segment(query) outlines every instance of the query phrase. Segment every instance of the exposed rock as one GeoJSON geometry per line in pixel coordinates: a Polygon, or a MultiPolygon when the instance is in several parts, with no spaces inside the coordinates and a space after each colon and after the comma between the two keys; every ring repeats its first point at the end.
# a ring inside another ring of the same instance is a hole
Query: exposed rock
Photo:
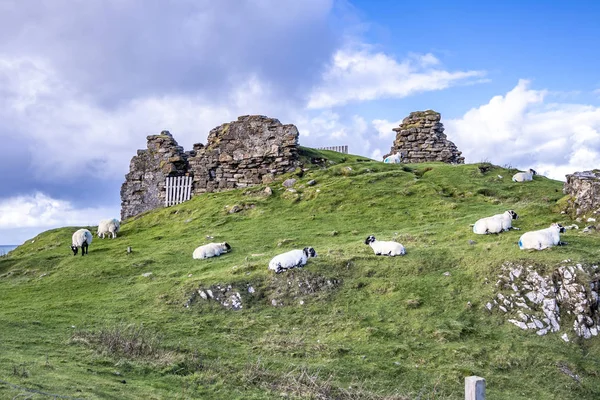
{"type": "Polygon", "coordinates": [[[401,161],[404,163],[415,163],[439,161],[449,163],[460,164],[464,164],[464,159],[454,143],[449,141],[444,133],[444,128],[441,122],[441,115],[434,111],[429,110],[423,111],[413,112],[403,120],[399,127],[393,129],[396,133],[396,138],[392,146],[389,154],[384,155],[384,158],[392,154],[401,153],[401,161]]]}
{"type": "Polygon", "coordinates": [[[291,178],[284,181],[282,185],[287,188],[289,188],[293,187],[296,182],[296,179],[291,178]]]}
{"type": "Polygon", "coordinates": [[[564,185],[563,192],[571,196],[567,205],[568,211],[577,217],[585,215],[596,214],[600,211],[600,170],[593,170],[589,171],[578,172],[566,175],[566,181],[564,185]]]}
{"type": "Polygon", "coordinates": [[[315,296],[333,290],[342,284],[341,280],[337,278],[331,278],[316,274],[306,270],[297,269],[293,269],[284,274],[274,275],[268,289],[272,304],[279,306],[294,304],[304,300],[309,297],[315,296]]]}
{"type": "Polygon", "coordinates": [[[298,156],[298,129],[293,125],[283,125],[278,120],[258,115],[239,117],[237,121],[224,124],[211,130],[208,136],[207,145],[195,144],[192,151],[185,152],[168,131],[164,131],[159,135],[148,136],[147,149],[138,151],[131,161],[130,170],[121,189],[121,220],[125,220],[140,213],[163,206],[165,202],[165,177],[189,175],[193,177],[192,195],[251,186],[256,184],[272,182],[276,175],[295,171],[300,164],[298,156]]]}
{"type": "MultiPolygon", "coordinates": [[[[239,310],[243,308],[242,301],[242,297],[239,290],[229,285],[214,285],[209,288],[200,288],[194,291],[184,304],[187,309],[197,300],[198,296],[205,301],[216,301],[223,307],[233,310],[239,310]]],[[[251,295],[255,292],[248,290],[247,292],[251,295]]]]}
{"type": "MultiPolygon", "coordinates": [[[[561,265],[549,276],[542,276],[531,266],[515,265],[511,263],[505,263],[502,268],[502,274],[496,285],[499,290],[505,290],[504,294],[499,291],[496,295],[498,301],[488,302],[485,307],[491,311],[497,306],[501,311],[509,316],[516,316],[507,320],[524,330],[535,330],[538,335],[544,335],[549,332],[560,332],[562,321],[573,319],[573,331],[577,336],[587,339],[600,334],[600,314],[598,310],[600,295],[600,277],[597,266],[569,265],[561,265]]],[[[562,338],[568,338],[565,332],[562,338]]]]}
{"type": "Polygon", "coordinates": [[[230,214],[236,213],[242,211],[243,209],[242,207],[238,205],[235,205],[231,207],[228,212],[230,214]]]}
{"type": "Polygon", "coordinates": [[[317,183],[316,182],[315,180],[311,180],[307,182],[307,185],[309,186],[313,186],[317,183]]]}

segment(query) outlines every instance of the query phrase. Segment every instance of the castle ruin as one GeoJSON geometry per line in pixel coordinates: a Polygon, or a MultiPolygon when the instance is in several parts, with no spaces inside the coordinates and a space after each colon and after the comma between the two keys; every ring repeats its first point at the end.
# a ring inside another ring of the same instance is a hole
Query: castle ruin
{"type": "Polygon", "coordinates": [[[457,164],[464,164],[464,159],[454,143],[450,141],[444,133],[444,128],[441,122],[441,114],[432,110],[422,111],[411,112],[408,117],[404,118],[399,127],[393,129],[396,133],[396,138],[393,143],[390,153],[383,158],[396,153],[401,153],[401,162],[406,163],[437,162],[441,162],[457,164]]]}
{"type": "Polygon", "coordinates": [[[197,195],[203,193],[220,191],[271,182],[276,175],[293,171],[299,166],[298,149],[298,129],[292,124],[282,125],[279,120],[257,115],[239,117],[236,121],[225,123],[211,130],[208,136],[206,146],[200,143],[194,144],[192,150],[185,151],[167,130],[147,137],[147,149],[138,151],[130,163],[130,169],[121,188],[121,221],[147,211],[163,206],[165,202],[165,185],[166,177],[175,176],[193,176],[192,194],[197,195]]]}

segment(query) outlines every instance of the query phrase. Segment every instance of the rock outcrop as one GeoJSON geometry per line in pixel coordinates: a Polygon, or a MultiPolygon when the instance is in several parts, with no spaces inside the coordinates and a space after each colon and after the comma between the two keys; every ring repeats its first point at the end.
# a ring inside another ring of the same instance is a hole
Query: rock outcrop
{"type": "MultiPolygon", "coordinates": [[[[600,271],[597,265],[572,264],[569,260],[565,260],[562,265],[558,266],[551,275],[540,275],[532,265],[526,266],[507,262],[501,267],[502,272],[496,284],[497,291],[496,296],[484,306],[491,312],[497,311],[507,317],[507,321],[524,330],[532,330],[538,335],[544,335],[551,332],[567,331],[572,327],[572,331],[576,336],[588,339],[600,333],[600,315],[599,310],[600,300],[600,271]]],[[[566,332],[561,337],[568,342],[569,336],[566,332]]]]}
{"type": "Polygon", "coordinates": [[[392,154],[400,153],[402,157],[401,162],[406,163],[435,162],[435,161],[449,163],[460,164],[464,164],[464,159],[454,143],[448,140],[445,134],[443,124],[440,122],[441,118],[441,114],[431,110],[423,111],[411,112],[409,116],[404,119],[398,128],[393,129],[396,133],[396,138],[392,145],[390,153],[384,156],[384,158],[392,154]]]}
{"type": "Polygon", "coordinates": [[[276,119],[256,115],[239,117],[236,121],[223,124],[210,131],[206,146],[200,143],[194,145],[192,150],[186,153],[167,130],[158,135],[147,136],[147,150],[138,150],[137,155],[132,158],[129,171],[121,189],[121,221],[143,212],[163,206],[165,202],[165,177],[189,175],[193,177],[192,190],[193,195],[249,186],[272,181],[276,175],[293,171],[299,166],[298,147],[298,129],[293,125],[283,125],[276,119]]]}
{"type": "Polygon", "coordinates": [[[573,213],[575,217],[588,216],[600,212],[600,170],[594,170],[590,171],[576,172],[573,174],[566,175],[566,181],[564,185],[563,192],[573,197],[569,208],[573,213]]]}

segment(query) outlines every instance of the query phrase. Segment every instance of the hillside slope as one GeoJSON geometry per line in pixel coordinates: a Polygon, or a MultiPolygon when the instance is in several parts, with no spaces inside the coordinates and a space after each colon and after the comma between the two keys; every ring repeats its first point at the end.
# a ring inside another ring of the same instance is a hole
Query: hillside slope
{"type": "Polygon", "coordinates": [[[599,339],[563,341],[557,332],[542,337],[506,322],[505,317],[484,307],[494,296],[496,279],[505,260],[534,266],[540,273],[549,273],[566,258],[584,264],[599,263],[598,235],[570,229],[563,237],[570,244],[541,252],[520,251],[516,243],[522,231],[545,228],[552,222],[573,223],[556,211],[563,184],[540,176],[523,185],[511,182],[512,171],[492,166],[483,173],[478,165],[437,164],[391,165],[337,153],[303,149],[307,170],[290,191],[280,184],[287,176],[269,185],[273,193],[268,195],[262,186],[200,196],[178,206],[146,213],[124,224],[117,240],[94,238],[87,257],[73,256],[69,249],[73,226],[42,233],[0,260],[0,398],[12,398],[27,389],[85,399],[239,398],[462,399],[465,375],[485,376],[490,399],[590,399],[600,397],[599,339]],[[269,260],[279,252],[312,245],[319,255],[304,268],[277,275],[266,270],[269,260]],[[523,229],[497,235],[475,236],[469,223],[512,208],[520,215],[513,225],[523,229]],[[405,257],[376,257],[363,240],[372,233],[380,240],[398,240],[408,249],[405,257]],[[212,241],[228,241],[232,252],[214,259],[192,260],[193,248],[212,241]],[[242,309],[230,310],[239,292],[242,309]],[[209,290],[222,301],[206,299],[209,290]]]}

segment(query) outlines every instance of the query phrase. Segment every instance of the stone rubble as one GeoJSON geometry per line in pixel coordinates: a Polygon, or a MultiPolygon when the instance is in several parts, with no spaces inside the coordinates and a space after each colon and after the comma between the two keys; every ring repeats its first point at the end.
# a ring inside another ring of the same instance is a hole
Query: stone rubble
{"type": "MultiPolygon", "coordinates": [[[[533,330],[539,335],[560,331],[562,321],[573,319],[573,330],[576,335],[585,339],[597,336],[600,331],[600,312],[598,312],[600,287],[600,273],[597,266],[585,267],[580,264],[559,266],[551,276],[541,276],[531,265],[526,267],[506,262],[502,267],[502,273],[496,283],[498,291],[493,299],[485,304],[485,308],[490,312],[497,309],[508,316],[508,321],[524,330],[533,330]]],[[[563,339],[568,342],[568,336],[565,332],[563,339]]],[[[569,264],[571,260],[565,260],[562,264],[569,264]]]]}
{"type": "MultiPolygon", "coordinates": [[[[222,306],[231,310],[239,310],[243,308],[242,297],[239,290],[234,288],[230,284],[226,285],[214,285],[209,288],[199,288],[195,290],[184,304],[184,307],[188,308],[196,301],[198,297],[206,301],[210,300],[218,302],[222,306]]],[[[247,292],[251,295],[255,292],[252,286],[248,286],[247,292]]]]}
{"type": "Polygon", "coordinates": [[[454,143],[448,140],[445,134],[443,124],[440,122],[441,118],[441,114],[431,110],[423,111],[411,112],[409,116],[404,119],[398,128],[393,129],[396,133],[396,138],[391,148],[390,152],[382,157],[384,158],[396,153],[401,153],[401,163],[443,162],[457,164],[464,164],[464,159],[454,143]]]}

